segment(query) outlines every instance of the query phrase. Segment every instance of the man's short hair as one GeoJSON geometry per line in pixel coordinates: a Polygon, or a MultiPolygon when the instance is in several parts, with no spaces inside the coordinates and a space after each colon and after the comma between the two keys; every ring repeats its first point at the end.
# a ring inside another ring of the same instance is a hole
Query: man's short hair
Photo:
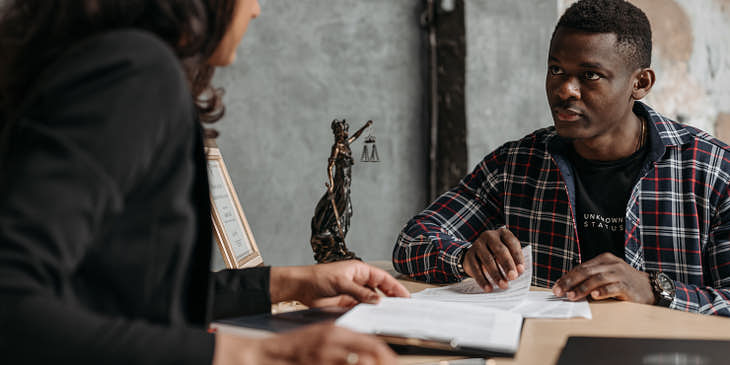
{"type": "Polygon", "coordinates": [[[569,28],[590,33],[616,33],[619,51],[625,55],[628,65],[637,68],[643,68],[650,67],[652,44],[651,26],[644,12],[629,2],[621,0],[580,0],[569,7],[561,17],[558,22],[553,33],[553,37],[558,28],[563,27],[569,28]]]}

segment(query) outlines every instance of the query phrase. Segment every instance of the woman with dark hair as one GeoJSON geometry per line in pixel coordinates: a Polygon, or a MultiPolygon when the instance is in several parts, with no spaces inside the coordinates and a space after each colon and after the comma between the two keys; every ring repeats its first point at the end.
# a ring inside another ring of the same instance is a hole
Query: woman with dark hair
{"type": "Polygon", "coordinates": [[[249,21],[260,13],[257,0],[0,0],[0,199],[0,356],[9,363],[138,364],[377,364],[394,362],[395,356],[379,339],[323,324],[264,339],[252,339],[205,332],[210,319],[268,311],[272,302],[297,299],[311,306],[377,301],[376,288],[391,296],[408,296],[406,289],[385,272],[355,261],[305,267],[259,268],[210,273],[211,221],[201,122],[214,122],[223,116],[220,91],[209,86],[214,67],[230,64],[249,21]]]}

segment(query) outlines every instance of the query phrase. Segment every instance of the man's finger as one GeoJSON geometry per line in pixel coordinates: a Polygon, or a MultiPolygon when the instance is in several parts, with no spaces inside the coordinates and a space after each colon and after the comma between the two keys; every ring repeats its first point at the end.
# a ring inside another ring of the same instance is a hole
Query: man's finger
{"type": "Polygon", "coordinates": [[[590,261],[595,261],[599,263],[605,264],[621,262],[624,262],[624,260],[620,258],[609,252],[604,252],[596,257],[592,260],[590,261]]]}
{"type": "Polygon", "coordinates": [[[602,272],[598,272],[590,276],[585,280],[568,291],[565,295],[571,300],[579,300],[591,294],[595,290],[606,285],[616,282],[615,277],[604,271],[602,272]]]}
{"type": "Polygon", "coordinates": [[[492,253],[489,250],[485,249],[477,252],[478,256],[477,257],[481,264],[481,269],[484,273],[487,279],[491,281],[491,284],[499,287],[503,289],[507,289],[508,285],[506,278],[502,274],[492,253]]]}
{"type": "Polygon", "coordinates": [[[499,272],[501,277],[506,281],[516,279],[519,275],[513,258],[510,250],[507,245],[510,244],[503,241],[504,237],[503,236],[505,232],[509,235],[512,235],[505,227],[495,232],[495,238],[488,240],[489,249],[496,262],[503,270],[503,272],[499,272]]]}
{"type": "Polygon", "coordinates": [[[517,270],[517,274],[522,274],[525,270],[525,261],[520,242],[514,234],[506,227],[501,227],[503,228],[499,229],[501,239],[509,251],[513,260],[517,270]]]}
{"type": "Polygon", "coordinates": [[[503,288],[507,288],[507,278],[504,272],[500,269],[499,264],[494,255],[491,248],[495,243],[499,246],[501,246],[500,236],[498,230],[488,230],[479,235],[478,241],[482,244],[478,246],[477,257],[481,263],[484,274],[493,286],[498,286],[503,288]]]}
{"type": "Polygon", "coordinates": [[[486,292],[492,292],[492,287],[488,280],[484,275],[484,273],[481,267],[481,263],[477,260],[476,256],[471,249],[465,254],[464,261],[464,269],[468,275],[472,277],[482,289],[486,292]]]}
{"type": "Polygon", "coordinates": [[[591,291],[591,297],[595,300],[599,300],[624,296],[625,288],[619,283],[611,283],[595,289],[591,291]]]}
{"type": "Polygon", "coordinates": [[[601,265],[597,265],[589,261],[574,268],[558,280],[553,287],[553,293],[557,296],[563,296],[568,292],[573,290],[575,286],[586,280],[591,276],[597,273],[600,269],[601,265]]]}

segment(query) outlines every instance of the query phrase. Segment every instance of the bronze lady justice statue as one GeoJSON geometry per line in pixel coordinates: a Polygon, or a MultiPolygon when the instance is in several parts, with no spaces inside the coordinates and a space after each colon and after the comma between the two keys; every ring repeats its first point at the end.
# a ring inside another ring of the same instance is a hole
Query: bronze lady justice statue
{"type": "Polygon", "coordinates": [[[372,125],[372,121],[369,121],[349,138],[348,133],[349,126],[345,120],[333,120],[331,127],[333,131],[335,140],[328,162],[327,172],[328,176],[327,191],[319,201],[316,207],[311,223],[312,234],[310,242],[313,250],[315,260],[320,263],[351,259],[359,259],[354,252],[348,250],[345,244],[345,237],[348,231],[351,217],[353,213],[350,197],[351,173],[351,167],[354,163],[350,146],[363,132],[366,128],[372,125]]]}

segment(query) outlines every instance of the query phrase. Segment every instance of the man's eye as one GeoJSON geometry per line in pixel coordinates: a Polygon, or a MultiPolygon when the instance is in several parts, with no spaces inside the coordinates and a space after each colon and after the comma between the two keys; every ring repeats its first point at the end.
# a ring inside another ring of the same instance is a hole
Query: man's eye
{"type": "Polygon", "coordinates": [[[549,66],[548,69],[550,74],[554,75],[558,75],[563,74],[563,70],[560,67],[556,66],[549,66]]]}
{"type": "Polygon", "coordinates": [[[587,80],[596,80],[600,79],[600,75],[594,72],[588,71],[584,73],[584,78],[587,80]]]}

